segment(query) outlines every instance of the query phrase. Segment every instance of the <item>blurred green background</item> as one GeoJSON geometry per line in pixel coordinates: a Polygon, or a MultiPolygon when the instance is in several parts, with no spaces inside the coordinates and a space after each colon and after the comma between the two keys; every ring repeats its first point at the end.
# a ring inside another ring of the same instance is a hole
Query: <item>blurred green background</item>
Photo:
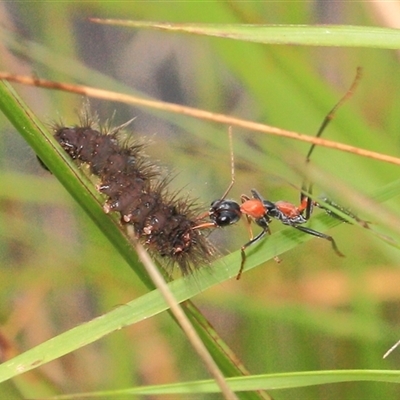
{"type": "MultiPolygon", "coordinates": [[[[372,49],[271,46],[214,38],[95,25],[87,17],[180,22],[295,24],[345,24],[390,27],[397,10],[388,10],[389,3],[331,2],[238,2],[234,1],[182,2],[39,2],[0,2],[0,67],[5,71],[125,92],[137,91],[158,99],[240,117],[311,135],[315,134],[326,113],[347,90],[359,65],[365,72],[354,98],[343,106],[325,132],[325,138],[396,156],[400,155],[400,80],[398,52],[372,49]]],[[[243,275],[242,280],[219,283],[193,300],[253,374],[330,369],[397,369],[400,364],[400,349],[383,361],[382,354],[400,338],[400,291],[399,250],[362,227],[344,224],[331,231],[346,259],[338,258],[326,241],[314,239],[281,256],[283,263],[270,262],[243,275]]],[[[147,292],[132,272],[52,175],[42,169],[30,149],[1,114],[0,125],[0,354],[3,361],[79,324],[147,292]]],[[[47,388],[62,393],[130,387],[139,384],[160,384],[208,377],[179,329],[167,315],[161,315],[113,334],[18,379],[17,388],[41,384],[37,397],[47,388]]],[[[104,120],[116,110],[116,123],[135,117],[134,134],[149,139],[148,153],[178,175],[172,184],[204,202],[205,211],[211,201],[221,196],[231,180],[227,127],[95,99],[91,103],[104,120]]],[[[399,167],[319,147],[311,160],[318,174],[314,193],[327,193],[372,223],[372,229],[399,242],[399,198],[371,207],[367,200],[386,185],[397,181],[399,167]]],[[[234,128],[236,183],[230,195],[234,199],[256,187],[269,200],[298,201],[306,144],[234,128]]],[[[352,383],[274,392],[274,399],[398,399],[400,394],[398,386],[379,383],[352,383]]],[[[83,99],[76,95],[14,85],[24,99],[43,121],[50,123],[61,118],[69,124],[77,123],[76,110],[80,108],[83,99]]],[[[234,251],[248,240],[242,223],[228,229],[216,231],[211,237],[222,253],[234,251]]],[[[289,229],[274,221],[271,230],[289,229]]]]}

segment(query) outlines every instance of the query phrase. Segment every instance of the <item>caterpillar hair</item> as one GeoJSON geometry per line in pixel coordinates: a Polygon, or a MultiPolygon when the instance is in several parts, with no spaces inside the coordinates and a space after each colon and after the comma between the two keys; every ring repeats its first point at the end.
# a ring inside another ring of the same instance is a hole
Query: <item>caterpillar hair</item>
{"type": "Polygon", "coordinates": [[[54,137],[69,156],[80,164],[88,165],[91,173],[100,179],[95,188],[107,198],[103,207],[105,213],[120,212],[121,225],[132,225],[137,239],[141,241],[153,256],[163,259],[161,263],[169,273],[176,265],[183,275],[190,274],[201,265],[210,263],[215,250],[207,239],[204,230],[194,229],[199,223],[200,210],[194,200],[187,196],[182,196],[179,191],[173,192],[168,190],[170,179],[161,172],[161,168],[150,159],[144,152],[145,145],[127,134],[124,130],[131,121],[112,129],[111,122],[100,124],[96,113],[91,112],[89,105],[85,104],[83,111],[80,115],[80,124],[69,127],[59,123],[53,125],[54,137]]]}

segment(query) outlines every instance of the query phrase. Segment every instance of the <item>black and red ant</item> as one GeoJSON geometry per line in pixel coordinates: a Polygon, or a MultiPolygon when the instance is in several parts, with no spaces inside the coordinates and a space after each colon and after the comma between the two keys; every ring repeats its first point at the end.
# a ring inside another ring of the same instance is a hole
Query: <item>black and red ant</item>
{"type": "MultiPolygon", "coordinates": [[[[245,249],[251,245],[257,242],[267,234],[271,234],[269,225],[273,219],[277,219],[282,223],[305,233],[330,241],[333,249],[338,256],[345,257],[338,248],[335,241],[332,236],[323,233],[301,225],[307,222],[311,215],[314,206],[322,208],[331,215],[343,221],[345,221],[342,217],[336,214],[330,209],[312,199],[312,184],[307,185],[304,181],[301,189],[300,200],[300,205],[297,206],[287,201],[280,201],[274,202],[264,199],[256,189],[251,190],[252,197],[245,195],[241,195],[241,204],[226,198],[234,183],[234,166],[232,144],[231,145],[232,179],[230,184],[221,198],[212,202],[208,214],[211,222],[203,223],[195,228],[199,229],[213,227],[223,227],[234,224],[244,216],[250,225],[251,220],[263,229],[260,233],[251,239],[241,247],[241,265],[236,279],[240,279],[246,259],[245,249]]],[[[361,70],[359,67],[355,78],[350,88],[345,94],[326,116],[315,137],[320,137],[328,124],[333,118],[337,110],[346,100],[352,96],[361,77],[361,70]]],[[[346,214],[351,218],[358,219],[352,213],[342,207],[338,206],[338,209],[346,214]]],[[[313,143],[306,157],[306,163],[309,163],[311,155],[315,147],[313,143]]],[[[324,203],[334,207],[335,203],[331,202],[327,199],[324,199],[324,203]]]]}

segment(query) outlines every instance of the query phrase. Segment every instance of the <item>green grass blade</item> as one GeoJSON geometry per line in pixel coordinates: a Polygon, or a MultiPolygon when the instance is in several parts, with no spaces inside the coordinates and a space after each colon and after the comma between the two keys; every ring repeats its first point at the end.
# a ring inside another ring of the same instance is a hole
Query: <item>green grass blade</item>
{"type": "Polygon", "coordinates": [[[172,32],[187,33],[233,39],[237,40],[268,44],[282,44],[316,46],[365,47],[372,48],[395,49],[400,49],[400,31],[395,29],[375,27],[342,25],[326,25],[322,26],[302,25],[278,25],[222,24],[164,23],[145,21],[111,20],[92,19],[92,21],[105,24],[137,28],[149,28],[172,32]]]}
{"type": "MultiPolygon", "coordinates": [[[[383,370],[332,370],[334,371],[300,372],[275,374],[255,375],[246,377],[228,378],[227,381],[232,389],[236,392],[246,391],[269,390],[278,390],[328,384],[359,381],[360,382],[373,382],[400,383],[400,373],[397,371],[383,370]]],[[[55,397],[58,399],[72,399],[78,396],[85,397],[104,397],[111,398],[115,396],[139,394],[142,395],[172,395],[196,393],[219,393],[219,388],[212,380],[203,380],[183,383],[142,387],[128,389],[109,391],[102,391],[61,396],[55,397]]]]}
{"type": "Polygon", "coordinates": [[[150,287],[154,287],[148,278],[141,264],[137,262],[137,257],[127,237],[122,233],[116,218],[109,218],[103,211],[100,198],[94,190],[94,185],[90,182],[62,149],[58,145],[49,131],[36,117],[18,96],[8,83],[1,81],[0,86],[0,108],[10,121],[33,149],[38,156],[57,178],[114,245],[129,264],[134,267],[141,279],[150,287]]]}

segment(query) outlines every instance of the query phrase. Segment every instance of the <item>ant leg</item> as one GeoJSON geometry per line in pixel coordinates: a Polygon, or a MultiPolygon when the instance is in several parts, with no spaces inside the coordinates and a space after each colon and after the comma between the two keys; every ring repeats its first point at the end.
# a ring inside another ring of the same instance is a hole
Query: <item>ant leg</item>
{"type": "MultiPolygon", "coordinates": [[[[346,101],[353,95],[358,85],[362,75],[362,67],[357,67],[356,75],[350,87],[343,97],[339,100],[326,116],[323,121],[315,137],[318,138],[321,136],[326,127],[331,121],[334,117],[337,111],[342,105],[346,101]]],[[[312,144],[306,157],[306,164],[310,161],[311,154],[316,146],[316,144],[312,144]]]]}
{"type": "Polygon", "coordinates": [[[295,225],[291,225],[295,228],[305,233],[321,238],[325,239],[331,242],[333,250],[334,250],[337,255],[341,257],[345,257],[343,253],[340,252],[333,237],[309,228],[295,225]]]}
{"type": "MultiPolygon", "coordinates": [[[[251,228],[251,221],[252,221],[249,215],[247,214],[241,214],[245,216],[245,220],[244,220],[248,233],[250,240],[253,240],[253,232],[251,228]]],[[[242,204],[250,200],[250,197],[244,194],[242,194],[240,198],[242,204]]]]}
{"type": "MultiPolygon", "coordinates": [[[[310,217],[313,211],[314,202],[311,197],[307,196],[307,200],[305,212],[305,218],[307,221],[310,217]]],[[[310,185],[309,190],[310,195],[312,190],[312,185],[310,185]]]]}
{"type": "MultiPolygon", "coordinates": [[[[335,116],[337,111],[354,93],[358,85],[362,75],[362,68],[358,67],[356,73],[356,75],[350,87],[342,98],[339,100],[325,117],[320,127],[319,128],[315,137],[318,138],[321,136],[327,126],[332,120],[335,116]]],[[[308,220],[312,212],[313,205],[317,204],[308,196],[312,194],[312,186],[311,182],[308,188],[307,187],[306,180],[304,180],[302,186],[301,192],[300,199],[301,206],[299,207],[300,211],[302,206],[305,211],[305,219],[308,220]],[[307,204],[303,203],[307,198],[307,204]],[[305,194],[305,191],[308,191],[308,195],[305,194]]],[[[306,156],[305,162],[307,166],[310,161],[311,156],[317,144],[312,144],[306,156]]]]}
{"type": "Polygon", "coordinates": [[[302,216],[305,210],[305,214],[304,216],[305,220],[309,219],[313,211],[313,207],[315,203],[310,196],[311,194],[312,196],[312,184],[310,184],[308,188],[306,188],[306,184],[304,180],[301,190],[300,197],[300,205],[297,209],[302,216]]]}
{"type": "Polygon", "coordinates": [[[254,237],[253,232],[251,226],[251,218],[247,215],[245,215],[245,219],[244,222],[246,226],[247,232],[248,230],[249,239],[252,240],[253,240],[254,237]]]}
{"type": "Polygon", "coordinates": [[[333,210],[329,208],[318,202],[315,202],[315,206],[316,206],[324,210],[328,214],[332,217],[339,220],[343,222],[352,224],[353,223],[344,218],[334,211],[337,210],[349,217],[358,223],[358,224],[367,229],[370,229],[371,222],[361,219],[350,210],[336,203],[328,198],[324,197],[319,200],[321,200],[328,205],[336,210],[333,210]]]}
{"type": "Polygon", "coordinates": [[[260,240],[267,233],[271,234],[269,227],[265,227],[257,236],[251,239],[251,240],[241,247],[241,265],[238,273],[235,280],[239,280],[241,277],[246,259],[245,249],[256,242],[260,240]]]}

